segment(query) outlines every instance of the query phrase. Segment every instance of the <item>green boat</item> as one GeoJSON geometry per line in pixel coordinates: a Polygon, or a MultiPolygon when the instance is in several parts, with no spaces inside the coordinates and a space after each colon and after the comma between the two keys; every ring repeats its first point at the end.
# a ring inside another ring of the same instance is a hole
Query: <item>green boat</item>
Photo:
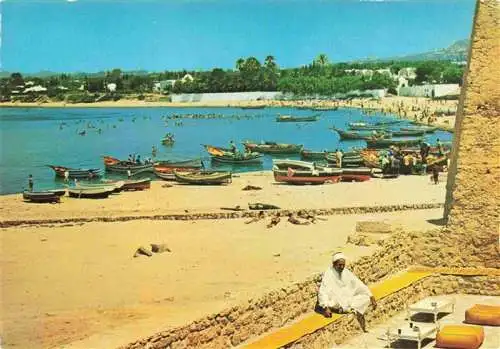
{"type": "Polygon", "coordinates": [[[386,130],[387,125],[380,125],[372,124],[361,122],[353,122],[348,124],[350,130],[359,131],[371,131],[373,130],[382,131],[386,130]]]}
{"type": "Polygon", "coordinates": [[[425,131],[421,130],[400,130],[398,131],[391,131],[393,137],[419,137],[424,135],[425,131]]]}
{"type": "Polygon", "coordinates": [[[423,131],[426,133],[432,133],[436,131],[438,127],[421,125],[419,126],[410,126],[402,127],[401,130],[408,131],[423,131]]]}
{"type": "MultiPolygon", "coordinates": [[[[341,140],[371,140],[374,136],[372,132],[370,131],[361,132],[355,131],[347,131],[339,129],[332,127],[332,131],[333,130],[338,133],[341,140]]],[[[378,131],[376,131],[377,135],[381,135],[381,137],[390,137],[390,133],[378,131]]]]}
{"type": "Polygon", "coordinates": [[[248,153],[242,153],[236,152],[238,153],[226,153],[223,155],[212,155],[211,158],[212,161],[220,163],[237,164],[258,164],[262,163],[262,154],[256,152],[248,153]]]}
{"type": "Polygon", "coordinates": [[[301,159],[304,160],[325,160],[328,153],[329,154],[333,154],[334,150],[315,151],[304,149],[300,152],[301,159]]]}
{"type": "Polygon", "coordinates": [[[307,116],[304,117],[287,115],[280,115],[276,117],[276,121],[279,122],[313,122],[319,120],[319,115],[307,116]]]}
{"type": "Polygon", "coordinates": [[[189,172],[179,172],[175,171],[174,173],[176,181],[180,183],[186,184],[199,185],[218,185],[222,184],[231,183],[232,179],[232,173],[227,171],[211,171],[189,172]]]}
{"type": "Polygon", "coordinates": [[[415,138],[413,139],[387,139],[371,140],[367,140],[367,147],[370,148],[388,148],[391,146],[396,146],[401,147],[417,145],[423,142],[422,138],[415,138]]]}
{"type": "Polygon", "coordinates": [[[268,142],[260,144],[253,142],[247,141],[242,143],[248,151],[252,152],[256,152],[270,154],[298,154],[303,150],[303,145],[268,142]]]}

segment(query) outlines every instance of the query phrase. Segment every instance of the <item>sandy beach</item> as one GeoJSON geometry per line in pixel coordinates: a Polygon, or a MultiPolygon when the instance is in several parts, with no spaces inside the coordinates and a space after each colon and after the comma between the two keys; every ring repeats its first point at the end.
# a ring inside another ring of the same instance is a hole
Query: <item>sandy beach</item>
{"type": "MultiPolygon", "coordinates": [[[[377,245],[363,247],[346,243],[347,237],[355,232],[356,222],[368,220],[385,221],[395,229],[416,230],[432,229],[442,215],[442,208],[435,209],[363,214],[321,216],[315,225],[296,226],[283,219],[275,228],[265,228],[271,218],[245,225],[246,219],[173,221],[140,219],[124,222],[101,222],[28,225],[1,229],[2,258],[2,312],[3,344],[10,348],[113,348],[161,330],[184,324],[210,313],[216,312],[283,286],[289,285],[321,272],[326,266],[333,251],[343,249],[352,260],[373,252],[377,245]],[[171,251],[149,257],[132,257],[137,248],[152,243],[166,243],[171,251]]],[[[445,184],[431,185],[428,176],[401,177],[395,180],[373,180],[362,183],[342,183],[319,186],[289,186],[273,184],[271,172],[243,174],[226,187],[162,186],[167,182],[154,182],[151,191],[122,193],[105,200],[85,200],[66,198],[59,204],[40,205],[23,203],[19,194],[0,197],[2,221],[39,219],[52,220],[85,217],[117,217],[154,214],[195,212],[222,212],[219,207],[240,205],[245,208],[248,202],[264,202],[276,204],[284,209],[350,207],[444,202],[445,184]],[[241,191],[246,184],[261,186],[261,191],[241,191]]],[[[374,238],[385,238],[391,234],[382,234],[374,238]]]]}
{"type": "MultiPolygon", "coordinates": [[[[275,100],[253,101],[242,101],[238,102],[232,101],[188,102],[179,103],[152,101],[145,101],[123,99],[116,101],[107,101],[92,103],[80,103],[70,104],[63,102],[35,103],[4,102],[0,103],[0,107],[18,107],[22,108],[39,107],[66,108],[97,108],[102,107],[106,108],[149,107],[170,107],[174,108],[185,107],[234,107],[257,106],[265,105],[269,107],[293,107],[313,105],[313,101],[279,101],[275,100]]],[[[458,103],[456,100],[443,101],[420,97],[411,97],[392,96],[379,99],[381,100],[354,99],[347,101],[328,101],[314,102],[314,106],[329,107],[337,106],[344,107],[363,108],[377,110],[390,114],[395,114],[410,120],[415,120],[415,116],[420,117],[424,111],[431,115],[436,111],[448,110],[456,111],[458,103]]],[[[451,115],[439,116],[430,123],[446,130],[452,131],[455,123],[455,114],[451,115]]],[[[427,119],[423,120],[418,122],[427,123],[427,119]]]]}

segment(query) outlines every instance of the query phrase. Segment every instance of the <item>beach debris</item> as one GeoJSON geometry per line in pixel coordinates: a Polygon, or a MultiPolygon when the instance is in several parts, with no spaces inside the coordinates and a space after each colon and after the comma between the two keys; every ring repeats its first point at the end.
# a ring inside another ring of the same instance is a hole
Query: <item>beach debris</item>
{"type": "Polygon", "coordinates": [[[239,205],[234,206],[236,207],[220,207],[221,210],[225,210],[238,211],[242,211],[246,210],[240,207],[242,206],[239,205]]]}
{"type": "Polygon", "coordinates": [[[312,222],[306,221],[301,221],[295,217],[293,213],[290,212],[288,215],[288,222],[289,222],[295,225],[308,225],[312,222]]]}
{"type": "Polygon", "coordinates": [[[167,184],[164,184],[163,183],[162,188],[169,188],[174,186],[171,184],[165,183],[167,184]]]}
{"type": "Polygon", "coordinates": [[[277,253],[273,254],[273,257],[279,257],[282,255],[280,253],[277,253]]]}
{"type": "Polygon", "coordinates": [[[244,191],[257,190],[262,190],[262,187],[255,186],[251,185],[249,185],[245,186],[242,190],[244,191]]]}
{"type": "Polygon", "coordinates": [[[164,243],[160,244],[150,244],[152,253],[156,253],[171,252],[170,248],[164,243]]]}
{"type": "Polygon", "coordinates": [[[263,210],[276,209],[280,209],[280,207],[271,204],[259,203],[249,203],[248,205],[250,210],[263,210]]]}
{"type": "Polygon", "coordinates": [[[146,247],[142,246],[140,246],[136,251],[134,255],[134,258],[138,257],[142,255],[144,255],[150,257],[154,254],[146,247]]]}
{"type": "Polygon", "coordinates": [[[258,215],[255,217],[254,217],[250,220],[245,222],[245,224],[248,224],[259,221],[265,218],[264,211],[259,211],[258,215]]]}
{"type": "Polygon", "coordinates": [[[280,212],[278,212],[275,217],[272,218],[270,222],[267,226],[267,228],[273,228],[271,227],[275,226],[280,223],[281,219],[280,216],[280,212]]]}

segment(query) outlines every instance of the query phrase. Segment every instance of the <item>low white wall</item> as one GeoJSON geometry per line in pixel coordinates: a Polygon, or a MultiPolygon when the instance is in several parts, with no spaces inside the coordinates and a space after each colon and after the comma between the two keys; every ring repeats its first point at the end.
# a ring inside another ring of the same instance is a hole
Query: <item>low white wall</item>
{"type": "Polygon", "coordinates": [[[182,94],[172,94],[171,97],[172,102],[198,102],[221,101],[245,101],[266,100],[279,99],[283,97],[283,93],[279,92],[236,92],[232,93],[204,93],[182,94]]]}
{"type": "Polygon", "coordinates": [[[426,85],[415,86],[407,87],[400,87],[398,91],[398,95],[402,96],[417,97],[438,97],[451,94],[460,94],[460,86],[457,84],[428,84],[426,85]]]}

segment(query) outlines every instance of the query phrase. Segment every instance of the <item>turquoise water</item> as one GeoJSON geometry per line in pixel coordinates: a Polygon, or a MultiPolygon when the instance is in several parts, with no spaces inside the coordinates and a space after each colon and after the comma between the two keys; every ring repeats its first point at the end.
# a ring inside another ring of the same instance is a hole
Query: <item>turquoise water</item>
{"type": "MultiPolygon", "coordinates": [[[[346,122],[365,121],[371,122],[391,119],[378,113],[368,117],[357,109],[346,108],[335,111],[320,112],[320,121],[309,123],[278,123],[274,121],[278,113],[304,116],[319,113],[314,111],[289,108],[272,108],[249,110],[234,108],[157,108],[0,108],[1,151],[0,156],[0,194],[19,192],[27,186],[27,176],[33,174],[36,190],[63,186],[60,181],[55,180],[53,170],[45,166],[51,164],[79,168],[95,167],[104,168],[101,155],[110,155],[124,160],[132,153],[140,154],[143,159],[151,156],[152,144],[159,149],[156,159],[179,159],[202,157],[207,168],[213,166],[201,144],[227,146],[231,139],[237,143],[247,139],[304,144],[306,149],[317,150],[341,148],[346,151],[352,147],[366,147],[365,141],[348,141],[340,142],[337,134],[328,128],[334,126],[346,129],[346,122]],[[217,119],[191,119],[169,120],[166,127],[164,117],[174,114],[222,114],[229,117],[217,119]],[[168,132],[174,132],[176,141],[174,147],[161,146],[161,138],[168,132]],[[174,121],[182,121],[183,126],[176,126],[174,121]],[[86,129],[85,137],[77,134],[86,129]],[[89,123],[96,128],[88,128],[89,123]]],[[[272,168],[272,158],[266,155],[261,166],[244,167],[216,166],[221,169],[229,169],[237,172],[268,169],[272,168]]],[[[425,136],[432,144],[437,137],[444,141],[451,141],[452,134],[441,131],[425,136]]]]}

